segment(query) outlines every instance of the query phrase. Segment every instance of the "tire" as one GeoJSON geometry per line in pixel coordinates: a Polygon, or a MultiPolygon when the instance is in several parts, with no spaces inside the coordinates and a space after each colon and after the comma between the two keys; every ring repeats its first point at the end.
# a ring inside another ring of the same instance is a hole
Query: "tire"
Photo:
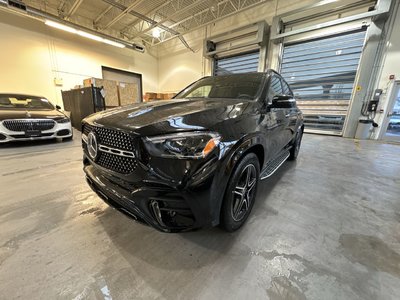
{"type": "Polygon", "coordinates": [[[303,135],[303,130],[304,129],[300,128],[295,137],[292,143],[292,147],[290,150],[290,155],[288,159],[289,160],[293,161],[296,160],[299,152],[303,135]]]}
{"type": "Polygon", "coordinates": [[[229,232],[235,231],[243,225],[247,219],[250,213],[255,201],[259,179],[260,171],[260,167],[258,157],[253,153],[249,153],[240,160],[234,170],[228,183],[227,189],[226,189],[221,210],[221,219],[220,226],[225,230],[229,232]]]}

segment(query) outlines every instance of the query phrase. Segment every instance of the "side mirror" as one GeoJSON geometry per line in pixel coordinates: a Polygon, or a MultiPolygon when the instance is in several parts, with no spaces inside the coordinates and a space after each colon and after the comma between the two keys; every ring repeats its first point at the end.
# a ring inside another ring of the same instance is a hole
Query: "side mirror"
{"type": "Polygon", "coordinates": [[[293,99],[293,96],[289,95],[275,95],[272,100],[272,107],[277,108],[287,108],[291,106],[290,101],[291,103],[291,99],[293,99]]]}
{"type": "Polygon", "coordinates": [[[61,106],[57,105],[55,106],[57,110],[61,110],[62,109],[61,106]]]}

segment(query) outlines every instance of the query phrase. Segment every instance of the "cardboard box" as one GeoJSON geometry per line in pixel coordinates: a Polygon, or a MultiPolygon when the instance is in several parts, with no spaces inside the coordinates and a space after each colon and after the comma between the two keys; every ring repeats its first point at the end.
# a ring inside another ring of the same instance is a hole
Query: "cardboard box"
{"type": "Polygon", "coordinates": [[[84,87],[89,87],[92,85],[96,87],[103,87],[105,94],[105,101],[106,107],[113,107],[120,106],[120,102],[118,93],[118,89],[117,82],[112,80],[108,80],[96,78],[90,78],[83,80],[84,87]]]}
{"type": "Polygon", "coordinates": [[[118,87],[120,103],[121,106],[130,104],[137,103],[141,100],[139,99],[138,98],[138,92],[139,88],[137,84],[131,83],[119,83],[118,87]]]}
{"type": "Polygon", "coordinates": [[[164,93],[164,98],[165,100],[169,100],[173,98],[176,94],[177,93],[166,93],[165,95],[164,93]]]}
{"type": "Polygon", "coordinates": [[[157,93],[150,92],[146,92],[148,93],[145,93],[144,99],[147,101],[149,101],[157,99],[157,93]]]}

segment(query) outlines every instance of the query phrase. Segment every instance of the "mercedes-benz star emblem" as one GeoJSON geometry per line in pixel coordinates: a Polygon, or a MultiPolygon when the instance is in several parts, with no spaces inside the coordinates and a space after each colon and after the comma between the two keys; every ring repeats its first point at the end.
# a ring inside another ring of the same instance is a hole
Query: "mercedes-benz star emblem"
{"type": "Polygon", "coordinates": [[[97,158],[98,150],[98,145],[96,135],[92,132],[91,131],[88,135],[88,138],[87,147],[90,158],[94,160],[97,158]]]}

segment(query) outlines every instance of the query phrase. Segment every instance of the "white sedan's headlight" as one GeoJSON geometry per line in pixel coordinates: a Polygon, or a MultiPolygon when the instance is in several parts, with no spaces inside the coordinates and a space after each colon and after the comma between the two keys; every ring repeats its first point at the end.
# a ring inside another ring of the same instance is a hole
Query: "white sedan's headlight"
{"type": "Polygon", "coordinates": [[[217,147],[220,141],[220,137],[217,133],[209,132],[186,132],[182,133],[172,134],[153,137],[146,137],[144,141],[147,149],[152,156],[163,157],[198,159],[206,157],[210,153],[217,147]]]}
{"type": "Polygon", "coordinates": [[[62,117],[64,118],[57,119],[56,122],[59,123],[66,123],[70,122],[70,119],[67,117],[62,117]]]}

